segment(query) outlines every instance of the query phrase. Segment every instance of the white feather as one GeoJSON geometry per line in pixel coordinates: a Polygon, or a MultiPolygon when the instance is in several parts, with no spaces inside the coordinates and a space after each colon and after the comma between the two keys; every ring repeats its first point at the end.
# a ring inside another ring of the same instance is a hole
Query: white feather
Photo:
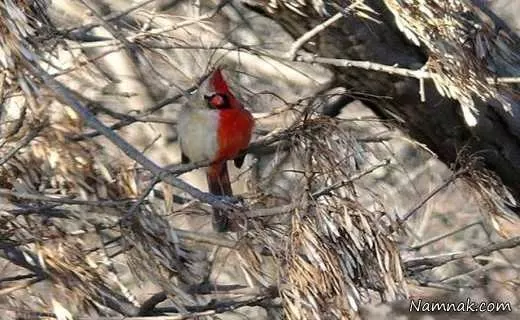
{"type": "Polygon", "coordinates": [[[218,146],[217,134],[219,117],[218,110],[213,110],[206,108],[201,108],[189,105],[185,105],[181,110],[178,119],[178,126],[177,128],[182,152],[189,158],[191,162],[196,162],[213,159],[217,156],[218,146]]]}

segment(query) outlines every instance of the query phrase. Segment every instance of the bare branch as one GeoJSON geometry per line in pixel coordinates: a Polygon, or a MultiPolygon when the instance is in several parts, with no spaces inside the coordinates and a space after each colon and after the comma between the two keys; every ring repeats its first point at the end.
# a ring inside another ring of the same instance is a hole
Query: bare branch
{"type": "Polygon", "coordinates": [[[114,207],[131,204],[136,201],[132,199],[120,200],[93,200],[93,201],[73,199],[64,197],[54,197],[49,195],[45,195],[26,193],[9,190],[0,188],[0,196],[8,196],[16,198],[37,201],[57,203],[63,204],[76,205],[100,206],[103,207],[114,207]]]}
{"type": "Polygon", "coordinates": [[[364,176],[369,174],[382,167],[387,166],[390,162],[389,158],[385,160],[362,171],[358,173],[346,180],[340,181],[332,185],[326,187],[312,194],[313,198],[317,198],[324,195],[328,194],[332,191],[339,188],[343,187],[352,182],[358,180],[364,176]]]}
{"type": "MultiPolygon", "coordinates": [[[[153,2],[158,0],[146,0],[129,7],[121,12],[116,12],[102,18],[106,22],[110,22],[121,18],[128,14],[153,2]]],[[[71,33],[74,34],[78,34],[83,33],[93,28],[100,26],[103,23],[99,22],[93,22],[79,27],[75,27],[71,28],[61,31],[62,33],[67,34],[71,33]]]]}
{"type": "Polygon", "coordinates": [[[162,34],[182,28],[186,27],[199,22],[213,18],[222,8],[228,4],[230,0],[224,0],[220,1],[216,7],[208,12],[196,18],[187,20],[170,26],[154,29],[149,30],[142,32],[137,33],[132,35],[125,38],[119,37],[116,39],[100,41],[91,42],[87,43],[80,43],[76,45],[69,46],[74,49],[77,48],[81,48],[81,49],[121,45],[121,43],[132,43],[144,38],[162,34]]]}
{"type": "Polygon", "coordinates": [[[191,231],[178,229],[174,229],[174,231],[179,237],[185,239],[183,240],[188,240],[205,243],[209,244],[228,248],[232,249],[237,248],[237,242],[225,238],[221,235],[213,235],[205,233],[205,234],[195,232],[191,231]]]}
{"type": "Polygon", "coordinates": [[[41,129],[43,129],[46,124],[42,123],[37,126],[32,128],[31,128],[29,133],[17,142],[16,146],[15,146],[5,154],[5,156],[0,159],[0,166],[6,163],[11,158],[21,149],[27,145],[40,133],[41,129]]]}
{"type": "Polygon", "coordinates": [[[409,248],[411,250],[418,250],[424,247],[441,240],[454,235],[465,230],[470,228],[476,225],[478,225],[482,224],[482,220],[478,220],[455,229],[445,233],[424,241],[418,244],[414,245],[409,248]]]}
{"type": "Polygon", "coordinates": [[[410,259],[404,262],[406,268],[410,271],[414,271],[419,272],[437,267],[453,261],[465,258],[473,258],[480,255],[487,255],[499,250],[517,247],[520,243],[520,236],[497,243],[494,243],[484,247],[480,248],[469,249],[469,250],[462,252],[451,253],[433,256],[428,256],[410,259]]]}
{"type": "Polygon", "coordinates": [[[286,54],[286,58],[293,60],[296,56],[297,51],[303,46],[312,38],[343,17],[344,17],[344,12],[338,12],[330,18],[319,24],[317,26],[305,33],[292,44],[289,50],[286,54]]]}
{"type": "Polygon", "coordinates": [[[296,61],[299,61],[309,63],[318,63],[332,65],[339,67],[351,68],[352,67],[366,70],[384,72],[390,74],[419,79],[428,79],[432,78],[431,73],[421,69],[415,70],[394,66],[390,66],[369,61],[364,61],[345,59],[325,58],[316,56],[309,54],[300,54],[296,57],[296,61]]]}
{"type": "Polygon", "coordinates": [[[420,201],[410,210],[405,214],[403,218],[399,218],[400,222],[405,222],[412,216],[427,202],[442,190],[445,188],[454,181],[460,176],[468,171],[469,170],[461,170],[451,175],[450,178],[445,181],[440,185],[428,194],[420,201]]]}
{"type": "Polygon", "coordinates": [[[269,208],[267,208],[253,209],[248,212],[247,213],[247,217],[252,218],[263,217],[277,215],[285,213],[287,213],[293,210],[297,207],[297,203],[293,203],[285,205],[269,208]]]}
{"type": "MultiPolygon", "coordinates": [[[[316,56],[308,53],[301,53],[296,56],[295,60],[297,61],[309,63],[318,63],[349,68],[353,67],[371,71],[377,71],[399,76],[415,78],[419,80],[432,79],[434,75],[430,72],[426,71],[424,67],[417,70],[415,70],[393,66],[386,65],[369,61],[364,61],[345,59],[328,58],[316,56]]],[[[486,80],[489,84],[497,84],[520,83],[520,77],[487,77],[486,80]]]]}
{"type": "MultiPolygon", "coordinates": [[[[151,107],[146,109],[136,116],[126,115],[121,115],[117,116],[114,112],[110,116],[119,117],[120,121],[113,124],[109,127],[112,130],[118,130],[123,128],[136,122],[146,122],[149,115],[160,110],[168,105],[176,102],[187,94],[197,89],[200,85],[207,77],[201,77],[195,85],[185,90],[185,92],[166,98],[155,105],[151,107]]],[[[70,137],[73,141],[79,141],[83,140],[87,138],[92,138],[97,136],[102,135],[99,131],[93,130],[93,131],[77,135],[70,137]]]]}
{"type": "Polygon", "coordinates": [[[339,12],[334,15],[305,33],[294,42],[286,54],[286,57],[292,60],[294,59],[296,55],[298,50],[307,42],[312,38],[324,30],[343,17],[348,13],[354,11],[357,7],[361,7],[367,9],[362,0],[358,0],[353,3],[344,9],[342,7],[339,12]]]}

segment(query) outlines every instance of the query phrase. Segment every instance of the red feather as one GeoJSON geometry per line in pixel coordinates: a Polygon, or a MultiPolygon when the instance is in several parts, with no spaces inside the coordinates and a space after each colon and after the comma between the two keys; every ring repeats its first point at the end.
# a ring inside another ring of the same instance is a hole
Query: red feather
{"type": "MultiPolygon", "coordinates": [[[[254,120],[250,112],[246,110],[230,91],[220,69],[216,69],[212,75],[210,82],[215,92],[222,95],[226,95],[230,104],[229,108],[220,109],[219,114],[217,138],[218,142],[218,149],[215,161],[210,167],[207,174],[209,189],[211,193],[218,195],[223,195],[232,196],[232,191],[227,168],[226,160],[231,160],[235,158],[244,150],[248,147],[251,137],[254,124],[254,120]]],[[[226,213],[215,210],[215,219],[216,227],[221,231],[231,230],[236,231],[238,227],[237,221],[230,221],[227,217],[226,213]]]]}
{"type": "Polygon", "coordinates": [[[254,124],[253,118],[247,110],[243,109],[225,109],[220,111],[219,115],[218,138],[218,153],[217,158],[220,160],[231,160],[238,156],[240,152],[247,148],[251,139],[252,131],[254,124]]]}
{"type": "Polygon", "coordinates": [[[229,101],[230,107],[219,111],[218,142],[218,149],[217,160],[231,160],[238,156],[240,152],[247,148],[251,138],[252,130],[254,123],[251,113],[244,108],[231,92],[224,78],[221,70],[218,67],[211,76],[211,84],[216,93],[226,95],[229,101]]]}
{"type": "Polygon", "coordinates": [[[210,83],[216,93],[226,95],[228,99],[231,108],[244,108],[240,103],[235,97],[229,89],[228,85],[225,80],[222,73],[221,69],[217,68],[213,73],[210,80],[210,83]]]}
{"type": "MultiPolygon", "coordinates": [[[[207,179],[209,190],[212,194],[218,195],[233,196],[226,161],[211,165],[208,170],[207,175],[207,179]]],[[[214,218],[213,222],[216,229],[221,232],[230,231],[237,231],[239,227],[238,223],[232,219],[229,218],[227,213],[218,209],[214,209],[214,218]]]]}
{"type": "Polygon", "coordinates": [[[222,74],[221,68],[217,68],[213,73],[211,79],[211,84],[216,92],[217,93],[226,94],[230,93],[228,86],[222,74]]]}

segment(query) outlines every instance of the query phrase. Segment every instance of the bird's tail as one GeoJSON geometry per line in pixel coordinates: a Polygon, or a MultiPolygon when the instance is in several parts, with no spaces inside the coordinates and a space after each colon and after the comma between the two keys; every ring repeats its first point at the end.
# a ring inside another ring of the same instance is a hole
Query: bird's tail
{"type": "MultiPolygon", "coordinates": [[[[228,171],[226,162],[225,161],[212,165],[208,168],[207,179],[209,190],[212,194],[222,196],[231,196],[233,195],[228,171]]],[[[239,227],[236,221],[230,219],[228,213],[218,209],[214,209],[214,214],[213,223],[218,232],[237,231],[239,227]]]]}

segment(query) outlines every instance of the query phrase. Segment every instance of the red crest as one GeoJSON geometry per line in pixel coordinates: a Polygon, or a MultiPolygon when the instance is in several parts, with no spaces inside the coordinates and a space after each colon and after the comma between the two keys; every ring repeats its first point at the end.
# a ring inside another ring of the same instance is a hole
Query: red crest
{"type": "Polygon", "coordinates": [[[227,96],[229,103],[231,108],[242,108],[240,103],[235,97],[229,89],[228,85],[223,76],[221,69],[217,68],[213,73],[210,80],[211,85],[215,91],[215,93],[221,94],[227,96]]]}

